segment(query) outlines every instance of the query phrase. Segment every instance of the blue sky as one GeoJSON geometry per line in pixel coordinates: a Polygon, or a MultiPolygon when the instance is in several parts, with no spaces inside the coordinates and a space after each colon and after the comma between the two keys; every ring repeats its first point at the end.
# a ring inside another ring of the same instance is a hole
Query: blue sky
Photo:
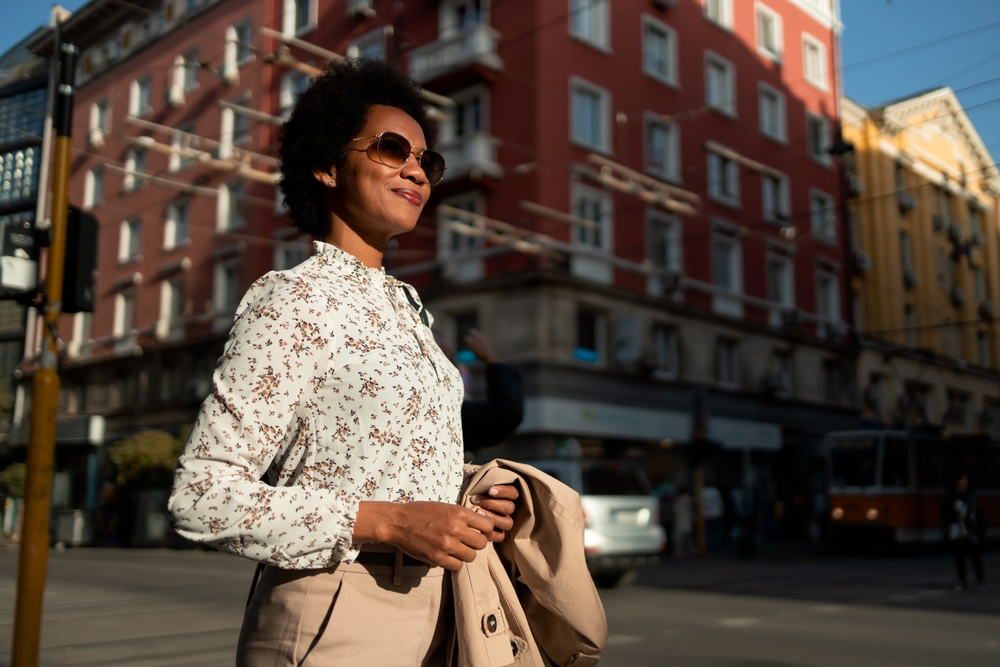
{"type": "MultiPolygon", "coordinates": [[[[865,105],[872,105],[939,85],[952,86],[993,156],[1000,155],[1000,100],[1000,81],[988,81],[1000,77],[1000,0],[840,0],[845,29],[842,37],[844,90],[848,96],[865,105]]],[[[0,25],[0,54],[35,27],[48,21],[50,3],[41,0],[0,0],[3,21],[0,25]]],[[[86,0],[64,0],[63,5],[72,11],[82,6],[86,0]]]]}

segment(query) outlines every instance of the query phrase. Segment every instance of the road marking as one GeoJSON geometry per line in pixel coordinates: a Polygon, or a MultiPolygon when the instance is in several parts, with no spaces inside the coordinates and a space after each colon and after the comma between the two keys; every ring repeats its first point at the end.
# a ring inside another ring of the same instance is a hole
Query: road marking
{"type": "Polygon", "coordinates": [[[631,635],[609,635],[607,639],[607,644],[629,644],[640,643],[645,641],[644,637],[631,635]]]}
{"type": "Polygon", "coordinates": [[[748,628],[757,625],[762,622],[761,619],[751,618],[728,618],[717,621],[717,624],[723,627],[734,628],[748,628]]]}

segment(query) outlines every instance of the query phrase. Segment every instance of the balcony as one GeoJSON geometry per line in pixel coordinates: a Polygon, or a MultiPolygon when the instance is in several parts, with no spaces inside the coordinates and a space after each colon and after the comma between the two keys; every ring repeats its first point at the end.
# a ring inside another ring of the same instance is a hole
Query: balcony
{"type": "Polygon", "coordinates": [[[497,73],[503,71],[503,64],[497,53],[497,46],[500,36],[499,32],[486,25],[478,24],[465,29],[458,33],[414,50],[410,54],[410,74],[420,85],[444,76],[456,74],[467,69],[480,69],[490,73],[497,73]]]}
{"type": "Polygon", "coordinates": [[[449,181],[460,177],[474,175],[498,178],[503,175],[503,171],[496,158],[496,147],[499,142],[496,138],[484,133],[476,133],[439,146],[438,149],[444,158],[447,166],[443,181],[449,181]]]}

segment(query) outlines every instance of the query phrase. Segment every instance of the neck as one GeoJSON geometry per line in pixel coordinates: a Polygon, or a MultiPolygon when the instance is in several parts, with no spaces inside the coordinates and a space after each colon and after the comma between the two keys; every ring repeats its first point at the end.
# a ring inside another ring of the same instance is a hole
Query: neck
{"type": "Polygon", "coordinates": [[[321,241],[333,245],[357,258],[368,268],[380,268],[382,264],[385,243],[363,237],[352,227],[336,215],[332,215],[329,233],[321,241]]]}

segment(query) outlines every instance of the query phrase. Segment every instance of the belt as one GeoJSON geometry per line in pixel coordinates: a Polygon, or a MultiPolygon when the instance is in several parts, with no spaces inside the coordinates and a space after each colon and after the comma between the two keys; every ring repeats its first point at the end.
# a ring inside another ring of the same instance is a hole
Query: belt
{"type": "MultiPolygon", "coordinates": [[[[391,552],[361,551],[356,558],[355,562],[362,565],[373,566],[381,566],[394,567],[396,564],[396,554],[391,552]]],[[[404,567],[417,566],[429,567],[428,563],[410,556],[404,553],[402,556],[402,564],[404,567]]]]}

